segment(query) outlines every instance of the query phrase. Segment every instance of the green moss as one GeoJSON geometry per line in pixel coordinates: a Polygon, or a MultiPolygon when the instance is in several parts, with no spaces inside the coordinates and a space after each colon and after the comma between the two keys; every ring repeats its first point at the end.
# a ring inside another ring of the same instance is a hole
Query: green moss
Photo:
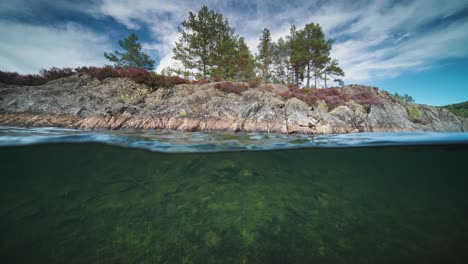
{"type": "Polygon", "coordinates": [[[422,112],[420,110],[418,105],[414,104],[410,104],[407,108],[408,116],[410,119],[411,120],[420,120],[418,119],[422,118],[422,112]]]}

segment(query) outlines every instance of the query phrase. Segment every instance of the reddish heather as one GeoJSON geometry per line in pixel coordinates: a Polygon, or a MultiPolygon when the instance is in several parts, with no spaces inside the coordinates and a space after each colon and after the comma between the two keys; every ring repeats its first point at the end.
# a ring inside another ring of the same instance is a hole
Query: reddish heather
{"type": "Polygon", "coordinates": [[[322,100],[332,109],[340,105],[344,105],[352,99],[359,104],[366,105],[381,104],[380,100],[370,91],[363,92],[352,96],[346,93],[340,88],[327,88],[323,89],[309,88],[300,89],[294,86],[289,86],[289,91],[280,94],[283,98],[288,99],[294,97],[299,99],[305,102],[310,105],[315,103],[320,100],[322,100]]]}
{"type": "Polygon", "coordinates": [[[214,88],[215,88],[224,92],[228,93],[232,93],[239,94],[242,92],[247,90],[248,89],[248,85],[244,83],[239,83],[225,82],[215,83],[214,88]]]}
{"type": "Polygon", "coordinates": [[[180,84],[188,84],[190,81],[181,77],[160,75],[140,68],[129,68],[107,66],[103,67],[81,67],[73,69],[69,68],[59,68],[55,67],[41,70],[39,75],[22,75],[17,73],[0,71],[0,81],[7,84],[24,85],[32,86],[45,84],[46,82],[70,76],[77,73],[88,74],[100,80],[103,80],[107,78],[125,77],[131,79],[137,83],[143,83],[151,87],[171,87],[180,84]]]}

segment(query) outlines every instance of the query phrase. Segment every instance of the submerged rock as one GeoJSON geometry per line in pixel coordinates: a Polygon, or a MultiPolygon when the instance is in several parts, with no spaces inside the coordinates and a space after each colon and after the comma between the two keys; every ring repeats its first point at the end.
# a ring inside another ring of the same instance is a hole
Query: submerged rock
{"type": "Polygon", "coordinates": [[[417,105],[422,117],[416,119],[409,116],[407,104],[395,100],[387,92],[371,87],[354,85],[343,87],[343,91],[351,96],[364,92],[370,92],[376,95],[382,103],[368,106],[358,104],[352,100],[343,105],[331,109],[323,100],[310,105],[296,98],[284,99],[280,94],[289,90],[285,86],[277,84],[266,87],[252,88],[239,94],[225,93],[215,88],[213,84],[188,85],[184,84],[170,89],[164,88],[153,90],[146,86],[123,78],[115,78],[99,81],[83,74],[79,74],[38,86],[15,86],[0,84],[0,124],[27,126],[52,126],[89,129],[166,129],[184,131],[270,132],[275,133],[296,133],[319,134],[383,131],[468,131],[468,121],[460,120],[446,109],[423,105],[417,105]]]}

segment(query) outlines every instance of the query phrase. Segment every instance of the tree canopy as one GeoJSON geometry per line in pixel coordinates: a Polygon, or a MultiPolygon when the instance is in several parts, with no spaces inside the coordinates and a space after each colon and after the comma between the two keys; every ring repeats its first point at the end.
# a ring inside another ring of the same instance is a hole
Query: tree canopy
{"type": "Polygon", "coordinates": [[[196,13],[189,12],[188,18],[179,25],[180,37],[175,45],[173,58],[181,63],[183,69],[178,71],[186,77],[198,74],[199,77],[207,79],[221,78],[227,80],[246,80],[256,77],[255,70],[259,73],[265,83],[271,81],[287,84],[293,84],[299,86],[311,87],[311,80],[313,80],[313,86],[318,88],[320,81],[327,87],[327,81],[332,80],[341,84],[344,72],[339,66],[338,60],[332,59],[330,55],[333,43],[332,39],[326,39],[324,32],[319,24],[311,23],[305,25],[301,30],[294,25],[291,26],[289,35],[284,38],[279,38],[277,42],[273,42],[270,30],[266,28],[261,33],[258,46],[258,53],[254,57],[245,43],[245,39],[235,34],[235,29],[230,26],[228,21],[222,14],[210,9],[206,6],[202,6],[200,10],[196,13]]]}
{"type": "Polygon", "coordinates": [[[325,34],[319,24],[310,23],[305,25],[304,29],[297,29],[295,25],[291,25],[290,33],[285,39],[279,38],[277,42],[273,44],[273,80],[283,83],[292,83],[298,86],[310,87],[312,77],[314,81],[314,87],[318,87],[318,81],[323,80],[324,86],[327,87],[327,80],[331,78],[340,84],[344,82],[339,78],[344,76],[344,72],[339,66],[338,60],[335,60],[330,57],[333,41],[330,39],[325,39],[325,34]],[[303,84],[304,78],[306,81],[305,85],[303,84]]]}
{"type": "Polygon", "coordinates": [[[257,57],[257,59],[261,68],[262,76],[263,78],[265,83],[267,83],[270,77],[270,65],[272,64],[273,58],[273,44],[271,38],[270,30],[266,28],[262,30],[262,34],[260,38],[260,42],[258,46],[259,53],[257,57]]]}
{"type": "Polygon", "coordinates": [[[149,55],[143,52],[142,51],[142,45],[138,42],[138,38],[135,33],[133,33],[123,40],[118,41],[119,46],[124,50],[123,52],[116,50],[112,53],[104,53],[104,57],[110,61],[115,63],[116,66],[124,67],[137,68],[142,68],[148,70],[153,70],[154,68],[155,61],[151,59],[149,55]]]}
{"type": "Polygon", "coordinates": [[[254,69],[255,61],[250,51],[243,38],[239,38],[235,33],[235,29],[230,26],[228,21],[223,15],[212,10],[206,6],[202,6],[200,10],[196,13],[189,12],[189,17],[179,25],[180,39],[175,43],[174,54],[173,58],[181,62],[188,76],[195,70],[200,74],[202,78],[211,78],[218,77],[224,79],[245,79],[254,76],[254,69]]]}

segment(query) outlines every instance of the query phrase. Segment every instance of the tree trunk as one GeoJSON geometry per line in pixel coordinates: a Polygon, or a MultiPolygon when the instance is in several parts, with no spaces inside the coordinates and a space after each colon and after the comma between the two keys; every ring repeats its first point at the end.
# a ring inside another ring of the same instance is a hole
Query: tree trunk
{"type": "Polygon", "coordinates": [[[327,76],[325,72],[324,74],[324,80],[325,88],[327,88],[327,76]]]}
{"type": "Polygon", "coordinates": [[[305,87],[310,88],[310,65],[308,62],[307,67],[307,86],[305,87]]]}
{"type": "Polygon", "coordinates": [[[313,87],[317,88],[317,74],[315,70],[314,72],[315,86],[313,87]]]}

